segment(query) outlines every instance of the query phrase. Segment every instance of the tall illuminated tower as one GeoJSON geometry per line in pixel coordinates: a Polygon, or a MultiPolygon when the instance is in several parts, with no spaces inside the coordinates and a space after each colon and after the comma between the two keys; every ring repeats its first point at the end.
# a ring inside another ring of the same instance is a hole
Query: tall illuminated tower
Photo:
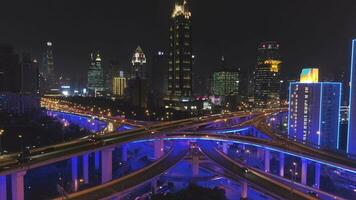
{"type": "Polygon", "coordinates": [[[99,93],[104,91],[104,78],[102,65],[102,61],[99,53],[97,53],[95,57],[92,52],[91,54],[90,65],[88,71],[88,84],[89,94],[94,95],[92,96],[97,96],[99,93]]]}
{"type": "Polygon", "coordinates": [[[192,73],[193,57],[192,53],[191,24],[191,13],[188,9],[186,1],[185,0],[182,2],[176,2],[171,18],[170,31],[170,41],[168,81],[168,85],[167,98],[172,101],[187,101],[191,98],[192,94],[192,73]]]}
{"type": "Polygon", "coordinates": [[[289,105],[288,134],[291,139],[306,144],[316,145],[322,148],[332,149],[335,150],[339,148],[339,130],[341,95],[341,83],[333,82],[319,82],[318,80],[319,70],[315,68],[307,68],[302,71],[301,75],[300,82],[296,82],[290,83],[289,105]]]}
{"type": "Polygon", "coordinates": [[[281,57],[279,51],[280,46],[277,42],[272,41],[268,42],[264,42],[259,45],[257,50],[258,52],[257,60],[257,64],[255,70],[255,77],[254,98],[257,106],[262,107],[278,107],[279,103],[281,82],[280,74],[281,62],[282,64],[281,57]]]}
{"type": "Polygon", "coordinates": [[[42,64],[40,72],[46,81],[46,84],[47,90],[53,89],[57,89],[56,86],[56,80],[55,69],[53,53],[52,44],[53,46],[52,42],[47,42],[46,45],[45,52],[42,59],[42,64]]]}
{"type": "Polygon", "coordinates": [[[347,153],[351,154],[356,155],[356,40],[355,38],[352,42],[351,68],[350,86],[349,105],[349,119],[348,121],[349,125],[348,129],[347,148],[347,153]]]}
{"type": "Polygon", "coordinates": [[[145,65],[147,61],[146,62],[146,57],[143,51],[140,46],[138,46],[133,54],[132,59],[132,65],[131,78],[136,78],[138,77],[142,79],[146,79],[147,74],[146,73],[145,65]]]}

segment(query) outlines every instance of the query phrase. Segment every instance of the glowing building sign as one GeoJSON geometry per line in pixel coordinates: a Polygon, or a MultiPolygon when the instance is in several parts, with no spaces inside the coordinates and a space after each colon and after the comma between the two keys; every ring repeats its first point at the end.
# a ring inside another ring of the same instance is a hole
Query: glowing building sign
{"type": "Polygon", "coordinates": [[[300,76],[300,82],[303,83],[318,83],[319,81],[319,69],[317,68],[305,68],[307,69],[303,69],[300,76]]]}
{"type": "Polygon", "coordinates": [[[279,72],[280,70],[280,64],[283,63],[279,60],[275,60],[269,59],[270,60],[265,60],[264,63],[265,65],[269,65],[270,67],[270,72],[279,72]]]}

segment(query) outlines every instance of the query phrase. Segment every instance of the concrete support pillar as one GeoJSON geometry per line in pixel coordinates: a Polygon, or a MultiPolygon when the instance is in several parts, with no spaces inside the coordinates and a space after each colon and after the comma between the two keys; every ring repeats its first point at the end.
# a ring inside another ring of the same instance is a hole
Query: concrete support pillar
{"type": "Polygon", "coordinates": [[[284,173],[285,161],[285,157],[284,153],[280,153],[279,156],[279,176],[284,177],[284,173]]]}
{"type": "Polygon", "coordinates": [[[307,160],[303,158],[301,160],[301,183],[305,185],[307,184],[307,160]]]}
{"type": "Polygon", "coordinates": [[[265,148],[264,159],[264,164],[265,170],[263,171],[267,172],[270,172],[270,150],[266,149],[265,148]]]}
{"type": "Polygon", "coordinates": [[[98,170],[100,167],[100,152],[98,151],[94,153],[94,162],[95,170],[98,170]]]}
{"type": "Polygon", "coordinates": [[[192,160],[192,173],[193,177],[199,176],[199,157],[195,155],[193,155],[192,160]]]}
{"type": "Polygon", "coordinates": [[[228,154],[228,152],[229,144],[227,142],[223,142],[223,148],[222,146],[223,152],[224,154],[228,154]]]}
{"type": "Polygon", "coordinates": [[[11,175],[12,191],[12,200],[24,200],[24,177],[26,173],[26,171],[20,171],[22,172],[18,172],[11,175]]]}
{"type": "Polygon", "coordinates": [[[78,157],[73,157],[71,160],[71,164],[72,180],[72,184],[73,188],[72,188],[74,192],[78,191],[79,184],[78,175],[78,157]]]}
{"type": "Polygon", "coordinates": [[[157,185],[158,179],[157,177],[156,177],[152,179],[151,182],[151,189],[153,194],[156,194],[158,189],[158,183],[157,185]]]}
{"type": "Polygon", "coordinates": [[[241,187],[241,198],[239,199],[243,200],[247,200],[248,198],[248,186],[247,182],[242,182],[241,187]]]}
{"type": "Polygon", "coordinates": [[[121,161],[123,162],[127,162],[128,158],[127,153],[128,144],[122,144],[121,148],[122,150],[122,156],[121,161]]]}
{"type": "Polygon", "coordinates": [[[88,154],[84,154],[83,157],[83,179],[85,184],[88,184],[89,182],[89,156],[88,154]]]}
{"type": "Polygon", "coordinates": [[[161,158],[159,157],[163,156],[164,146],[164,141],[161,139],[158,139],[154,140],[154,158],[155,160],[161,158]]]}
{"type": "Polygon", "coordinates": [[[7,193],[6,180],[6,176],[0,176],[0,200],[6,200],[7,198],[7,193]]]}
{"type": "Polygon", "coordinates": [[[320,173],[321,167],[320,163],[315,163],[315,176],[314,187],[318,189],[320,188],[320,173]]]}
{"type": "Polygon", "coordinates": [[[105,183],[110,181],[112,178],[112,151],[115,149],[113,148],[107,148],[109,149],[102,150],[101,153],[101,183],[105,183]]]}
{"type": "Polygon", "coordinates": [[[264,150],[261,148],[257,148],[257,152],[255,153],[258,155],[256,155],[258,159],[263,159],[264,157],[263,158],[264,154],[264,150]]]}

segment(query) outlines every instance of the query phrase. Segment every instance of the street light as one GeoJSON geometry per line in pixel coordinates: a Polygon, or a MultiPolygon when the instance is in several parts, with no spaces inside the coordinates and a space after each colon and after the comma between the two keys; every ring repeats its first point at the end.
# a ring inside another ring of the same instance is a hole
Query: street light
{"type": "Polygon", "coordinates": [[[293,189],[294,183],[295,180],[297,175],[298,175],[297,168],[297,163],[295,162],[293,162],[293,165],[291,169],[290,170],[292,176],[291,179],[291,193],[293,193],[293,189]]]}
{"type": "Polygon", "coordinates": [[[0,155],[1,155],[3,151],[2,148],[2,139],[1,141],[2,137],[3,133],[4,133],[4,129],[0,129],[0,155]]]}

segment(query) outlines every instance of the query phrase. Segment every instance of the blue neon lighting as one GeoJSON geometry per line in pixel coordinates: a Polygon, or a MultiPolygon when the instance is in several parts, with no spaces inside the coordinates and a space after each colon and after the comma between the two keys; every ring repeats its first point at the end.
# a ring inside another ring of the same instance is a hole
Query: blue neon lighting
{"type": "Polygon", "coordinates": [[[351,120],[352,102],[353,91],[352,86],[353,81],[354,65],[354,54],[356,39],[355,39],[353,40],[352,41],[352,45],[351,60],[351,64],[350,81],[350,86],[349,103],[349,107],[348,124],[348,130],[347,143],[347,147],[346,152],[349,153],[350,153],[350,138],[352,133],[351,132],[351,120]]]}
{"type": "Polygon", "coordinates": [[[249,127],[245,128],[235,129],[232,130],[218,131],[215,133],[223,133],[221,134],[228,133],[232,133],[236,132],[245,131],[251,128],[249,127]]]}
{"type": "Polygon", "coordinates": [[[290,136],[290,125],[291,111],[291,87],[292,83],[290,83],[289,86],[289,101],[288,116],[288,131],[287,129],[288,133],[288,136],[290,136]]]}
{"type": "Polygon", "coordinates": [[[319,107],[320,105],[319,112],[319,128],[318,132],[319,130],[318,139],[318,146],[320,146],[321,140],[321,130],[322,122],[321,124],[322,118],[321,120],[322,116],[322,111],[323,105],[322,107],[323,99],[323,83],[321,83],[320,88],[321,86],[320,93],[320,103],[319,107]]]}
{"type": "Polygon", "coordinates": [[[339,93],[338,91],[339,99],[338,112],[339,116],[338,114],[338,120],[337,135],[337,149],[339,149],[340,132],[340,125],[341,121],[340,123],[341,117],[341,104],[342,88],[342,83],[339,83],[339,93]]]}
{"type": "MultiPolygon", "coordinates": [[[[319,163],[332,167],[346,171],[353,173],[356,173],[356,170],[353,170],[338,166],[337,165],[322,161],[309,157],[303,156],[293,153],[279,149],[271,147],[267,147],[262,145],[252,143],[243,141],[232,141],[228,139],[209,138],[193,137],[171,137],[169,138],[165,138],[162,140],[197,140],[214,141],[218,141],[234,143],[241,144],[249,145],[257,147],[263,148],[274,151],[283,153],[289,155],[305,159],[318,163],[319,163]]],[[[150,142],[156,140],[154,139],[141,139],[143,140],[138,140],[130,143],[146,142],[150,142]]]]}

